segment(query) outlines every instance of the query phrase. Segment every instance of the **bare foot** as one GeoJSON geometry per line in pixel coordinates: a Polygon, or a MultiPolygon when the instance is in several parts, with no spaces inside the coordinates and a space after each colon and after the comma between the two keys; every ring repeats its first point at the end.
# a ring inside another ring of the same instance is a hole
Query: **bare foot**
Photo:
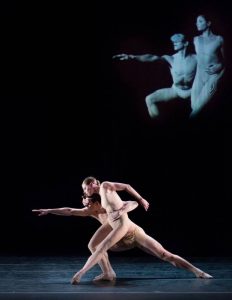
{"type": "Polygon", "coordinates": [[[116,279],[116,274],[114,273],[103,273],[99,275],[94,278],[93,281],[112,281],[116,279]]]}
{"type": "Polygon", "coordinates": [[[214,277],[210,275],[209,274],[202,271],[199,271],[196,275],[196,277],[203,279],[209,279],[214,277]]]}
{"type": "Polygon", "coordinates": [[[82,275],[80,272],[80,271],[76,273],[71,280],[71,284],[75,285],[79,283],[81,279],[82,275]]]}

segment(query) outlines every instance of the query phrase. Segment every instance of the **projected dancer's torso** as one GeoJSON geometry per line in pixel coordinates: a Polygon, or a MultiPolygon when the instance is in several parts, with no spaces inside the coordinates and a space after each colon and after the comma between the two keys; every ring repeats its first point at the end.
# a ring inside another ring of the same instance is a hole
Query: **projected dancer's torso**
{"type": "Polygon", "coordinates": [[[218,88],[218,84],[224,72],[223,58],[224,54],[223,46],[224,44],[223,38],[219,35],[213,34],[209,28],[211,24],[204,16],[200,15],[197,19],[197,26],[198,30],[202,32],[202,34],[194,38],[194,43],[195,49],[197,56],[197,70],[192,89],[191,99],[192,113],[193,117],[195,115],[211,100],[218,88]]]}

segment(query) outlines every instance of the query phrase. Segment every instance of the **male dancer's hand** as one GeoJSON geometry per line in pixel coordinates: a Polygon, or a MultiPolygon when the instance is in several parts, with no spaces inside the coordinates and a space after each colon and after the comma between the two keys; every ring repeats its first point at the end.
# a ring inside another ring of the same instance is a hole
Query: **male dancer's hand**
{"type": "Polygon", "coordinates": [[[48,209],[33,209],[32,212],[34,212],[38,214],[38,216],[43,216],[48,214],[49,213],[48,209]]]}
{"type": "Polygon", "coordinates": [[[136,201],[124,201],[123,206],[118,210],[116,210],[112,212],[108,215],[110,221],[114,222],[115,221],[123,214],[133,210],[137,207],[138,207],[138,202],[136,201]]]}

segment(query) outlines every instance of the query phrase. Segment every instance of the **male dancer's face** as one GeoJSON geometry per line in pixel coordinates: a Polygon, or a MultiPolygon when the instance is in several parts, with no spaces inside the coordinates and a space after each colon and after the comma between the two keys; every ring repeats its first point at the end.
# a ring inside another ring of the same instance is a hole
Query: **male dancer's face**
{"type": "Polygon", "coordinates": [[[188,45],[188,43],[185,38],[184,34],[178,33],[173,35],[172,34],[171,38],[170,38],[173,44],[173,46],[174,50],[178,52],[179,51],[187,47],[188,45]]]}
{"type": "Polygon", "coordinates": [[[186,43],[183,41],[174,41],[173,43],[173,47],[175,51],[178,51],[184,49],[186,47],[186,43]]]}
{"type": "Polygon", "coordinates": [[[86,207],[91,205],[92,203],[91,199],[89,198],[83,198],[82,201],[83,206],[85,206],[86,207]]]}

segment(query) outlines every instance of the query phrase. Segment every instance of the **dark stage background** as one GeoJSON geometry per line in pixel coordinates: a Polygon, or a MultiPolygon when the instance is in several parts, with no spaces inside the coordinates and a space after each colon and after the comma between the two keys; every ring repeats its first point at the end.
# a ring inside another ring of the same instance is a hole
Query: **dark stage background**
{"type": "MultiPolygon", "coordinates": [[[[81,182],[86,176],[93,175],[101,179],[129,183],[151,203],[147,213],[141,207],[130,213],[131,218],[144,228],[146,232],[158,240],[169,250],[184,256],[231,256],[231,213],[229,207],[231,195],[231,11],[228,4],[221,1],[188,1],[162,2],[158,5],[157,1],[134,1],[114,2],[106,4],[85,2],[84,6],[79,3],[29,1],[23,2],[6,1],[1,4],[1,87],[2,123],[1,146],[2,150],[1,243],[1,253],[26,255],[43,254],[88,254],[87,242],[99,225],[96,220],[88,218],[49,216],[39,218],[31,213],[32,208],[71,207],[81,207],[81,182]],[[199,12],[210,12],[215,18],[212,25],[215,32],[225,37],[227,73],[222,84],[222,91],[197,118],[189,120],[190,103],[184,101],[160,104],[161,116],[156,120],[150,120],[145,107],[145,96],[156,89],[172,85],[167,66],[161,63],[145,64],[133,62],[112,61],[112,55],[119,53],[155,53],[159,55],[173,53],[169,36],[180,31],[185,33],[191,38],[196,34],[195,19],[199,12]]],[[[123,255],[142,255],[141,251],[133,250],[123,255]]],[[[121,193],[123,199],[132,199],[130,195],[121,193]]]]}

